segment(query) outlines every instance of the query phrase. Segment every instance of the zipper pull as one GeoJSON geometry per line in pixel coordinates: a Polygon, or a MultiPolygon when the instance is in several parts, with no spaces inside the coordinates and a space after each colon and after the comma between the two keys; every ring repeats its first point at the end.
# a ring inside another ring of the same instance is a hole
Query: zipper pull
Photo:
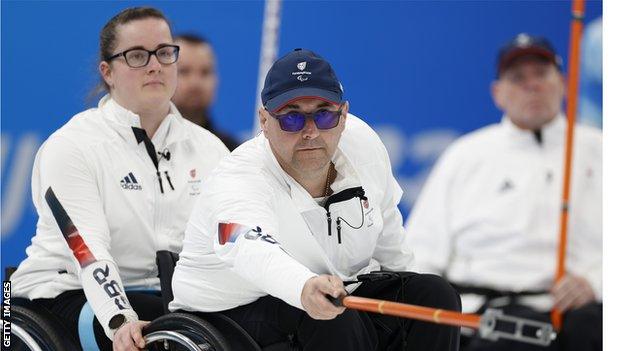
{"type": "Polygon", "coordinates": [[[328,228],[328,236],[329,236],[333,235],[331,233],[331,215],[329,211],[327,212],[326,213],[328,228]]]}
{"type": "Polygon", "coordinates": [[[162,181],[161,175],[159,171],[157,169],[157,175],[160,188],[161,194],[164,194],[164,191],[162,181]]]}
{"type": "Polygon", "coordinates": [[[341,222],[340,217],[338,217],[336,222],[337,224],[338,241],[339,244],[341,244],[341,222]]]}
{"type": "Polygon", "coordinates": [[[164,171],[166,178],[171,188],[171,190],[175,190],[173,186],[170,178],[168,174],[168,171],[164,171]]]}

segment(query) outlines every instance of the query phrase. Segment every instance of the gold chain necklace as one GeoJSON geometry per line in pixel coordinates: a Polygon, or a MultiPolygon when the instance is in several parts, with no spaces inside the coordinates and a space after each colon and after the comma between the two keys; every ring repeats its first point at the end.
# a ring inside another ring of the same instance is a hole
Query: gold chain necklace
{"type": "Polygon", "coordinates": [[[322,196],[327,197],[329,196],[331,191],[331,187],[330,187],[332,179],[334,176],[335,168],[333,162],[330,162],[330,164],[327,175],[325,188],[324,195],[322,196]]]}

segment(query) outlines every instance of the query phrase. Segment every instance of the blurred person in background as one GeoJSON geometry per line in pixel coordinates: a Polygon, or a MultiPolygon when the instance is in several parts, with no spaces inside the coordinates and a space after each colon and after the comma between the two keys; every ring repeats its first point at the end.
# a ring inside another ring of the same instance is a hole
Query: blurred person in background
{"type": "Polygon", "coordinates": [[[603,33],[602,16],[588,23],[583,33],[581,45],[581,60],[578,111],[578,118],[580,122],[594,126],[601,129],[603,124],[602,104],[603,98],[602,83],[603,79],[602,68],[603,33]]]}
{"type": "Polygon", "coordinates": [[[208,130],[220,138],[223,143],[231,150],[235,149],[239,144],[237,140],[231,136],[216,129],[214,122],[211,108],[216,100],[218,82],[217,61],[212,45],[206,39],[194,34],[186,33],[175,36],[174,43],[180,47],[180,56],[177,64],[178,68],[178,85],[172,100],[183,116],[194,123],[208,130]]]}
{"type": "Polygon", "coordinates": [[[25,259],[11,277],[14,301],[47,317],[78,345],[78,320],[86,301],[98,319],[93,322],[95,339],[100,350],[137,350],[145,346],[141,331],[146,322],[163,314],[163,303],[158,295],[134,290],[160,290],[155,260],[157,250],[180,251],[184,229],[192,207],[201,190],[202,181],[228,150],[216,136],[183,118],[171,101],[177,82],[177,66],[179,47],[174,44],[168,20],[159,10],[147,7],[125,9],[109,20],[100,33],[100,73],[104,90],[108,92],[96,107],[79,113],[47,139],[37,153],[32,174],[32,195],[39,217],[35,234],[25,259]]]}
{"type": "MultiPolygon", "coordinates": [[[[567,121],[562,112],[565,84],[560,61],[551,44],[545,38],[520,34],[502,47],[499,53],[496,79],[492,84],[492,94],[495,104],[504,113],[501,122],[465,135],[450,146],[437,163],[425,186],[406,226],[408,243],[413,248],[418,272],[442,273],[461,293],[464,312],[482,312],[487,308],[500,308],[507,314],[538,320],[550,321],[549,312],[554,306],[564,312],[563,328],[550,350],[602,350],[602,138],[599,129],[576,125],[567,254],[566,275],[558,283],[554,281],[558,246],[564,148],[567,121]]],[[[465,346],[470,350],[540,350],[544,348],[510,341],[491,342],[475,337],[465,346]]]]}

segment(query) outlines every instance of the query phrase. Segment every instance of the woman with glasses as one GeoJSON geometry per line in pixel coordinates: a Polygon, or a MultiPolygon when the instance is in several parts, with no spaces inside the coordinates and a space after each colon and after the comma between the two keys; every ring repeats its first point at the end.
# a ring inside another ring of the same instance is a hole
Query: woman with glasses
{"type": "Polygon", "coordinates": [[[164,313],[160,297],[147,291],[160,289],[155,259],[157,250],[180,251],[184,228],[192,207],[202,188],[202,181],[228,150],[217,137],[183,118],[170,100],[176,88],[179,47],[174,45],[168,21],[158,9],[143,7],[126,9],[110,19],[101,31],[99,71],[106,94],[96,107],[77,114],[42,145],[35,159],[32,180],[33,200],[39,215],[36,233],[27,252],[28,256],[11,277],[14,296],[22,303],[54,318],[85,348],[88,337],[78,332],[79,319],[92,322],[98,349],[137,350],[145,345],[140,330],[146,322],[164,313]],[[93,312],[90,318],[83,306],[86,301],[93,312]]]}

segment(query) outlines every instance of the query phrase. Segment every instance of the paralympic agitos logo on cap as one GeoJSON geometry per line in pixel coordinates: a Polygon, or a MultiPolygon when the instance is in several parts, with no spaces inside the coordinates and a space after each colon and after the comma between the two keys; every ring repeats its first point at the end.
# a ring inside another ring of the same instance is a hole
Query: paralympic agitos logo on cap
{"type": "Polygon", "coordinates": [[[307,65],[307,61],[304,61],[297,64],[297,68],[299,69],[299,72],[295,71],[291,74],[297,77],[295,78],[302,82],[306,81],[310,78],[307,76],[312,74],[308,71],[304,71],[307,65]]]}

